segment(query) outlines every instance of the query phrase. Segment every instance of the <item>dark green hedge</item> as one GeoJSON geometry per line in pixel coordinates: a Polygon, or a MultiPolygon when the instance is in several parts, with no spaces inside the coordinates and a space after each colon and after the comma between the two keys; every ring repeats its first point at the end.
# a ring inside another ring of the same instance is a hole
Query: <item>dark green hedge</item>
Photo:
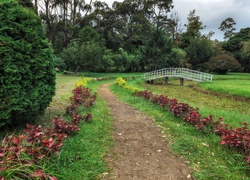
{"type": "Polygon", "coordinates": [[[29,121],[34,121],[37,116],[41,115],[50,103],[55,92],[55,76],[53,54],[52,50],[44,34],[44,27],[42,26],[40,18],[34,14],[31,10],[26,9],[21,6],[14,0],[1,0],[0,5],[0,127],[6,124],[10,124],[13,125],[23,123],[29,121]]]}

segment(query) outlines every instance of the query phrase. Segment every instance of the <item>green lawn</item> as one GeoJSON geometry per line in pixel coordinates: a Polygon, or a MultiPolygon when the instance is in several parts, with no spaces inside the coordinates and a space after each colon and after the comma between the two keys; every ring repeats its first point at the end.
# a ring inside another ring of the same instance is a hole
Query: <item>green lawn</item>
{"type": "MultiPolygon", "coordinates": [[[[152,117],[156,120],[157,124],[161,126],[163,131],[166,133],[169,145],[175,153],[183,156],[186,162],[192,167],[194,171],[193,175],[198,179],[250,179],[250,170],[248,166],[242,162],[243,155],[235,153],[235,151],[224,147],[219,144],[219,138],[215,135],[209,136],[196,130],[195,128],[175,117],[170,113],[164,111],[160,108],[140,98],[132,96],[130,93],[113,85],[112,89],[119,97],[121,100],[126,102],[152,117]]],[[[105,155],[112,148],[113,142],[111,137],[112,129],[112,118],[105,101],[98,96],[94,106],[86,111],[93,114],[93,122],[89,123],[82,123],[80,126],[81,131],[74,136],[70,137],[66,140],[59,156],[44,164],[44,168],[47,172],[57,176],[60,179],[101,179],[103,173],[111,172],[104,160],[105,155]]],[[[157,94],[163,94],[189,104],[200,109],[199,112],[205,116],[212,114],[214,118],[221,117],[225,119],[225,122],[234,126],[239,126],[241,121],[250,122],[250,102],[235,101],[222,96],[218,97],[213,95],[195,91],[188,84],[197,85],[191,81],[185,81],[185,86],[179,86],[179,80],[170,80],[168,86],[160,83],[154,85],[146,84],[141,78],[142,73],[103,73],[91,73],[91,77],[137,77],[137,80],[126,80],[129,84],[136,86],[142,90],[146,89],[152,91],[157,94]]],[[[50,105],[47,109],[45,115],[36,123],[45,126],[50,126],[50,122],[54,116],[61,114],[63,116],[66,107],[69,103],[69,99],[72,95],[71,91],[75,88],[75,82],[79,80],[82,76],[75,76],[65,75],[58,73],[56,81],[56,95],[50,105]]],[[[224,76],[220,76],[216,75],[213,82],[207,85],[212,85],[217,82],[223,83],[227,81],[238,83],[239,87],[241,80],[243,89],[250,89],[250,84],[244,83],[249,81],[248,74],[231,74],[224,76]]],[[[114,82],[115,79],[101,81],[92,81],[88,83],[88,87],[95,93],[99,85],[110,82],[114,82]]],[[[222,86],[226,89],[229,87],[222,86]]]]}
{"type": "MultiPolygon", "coordinates": [[[[157,124],[161,126],[166,135],[166,139],[169,143],[169,145],[176,154],[181,155],[193,170],[193,176],[197,179],[207,180],[214,179],[220,180],[237,179],[250,179],[250,168],[242,161],[243,155],[227,147],[220,145],[220,140],[218,136],[214,134],[207,134],[199,131],[179,118],[174,117],[169,111],[163,111],[160,107],[142,99],[131,95],[132,94],[115,85],[113,85],[112,88],[113,92],[116,93],[121,100],[131,105],[148,115],[154,118],[157,124]]],[[[186,86],[181,87],[174,82],[169,85],[163,85],[159,84],[155,85],[150,85],[146,84],[142,81],[127,81],[127,83],[153,92],[159,94],[164,94],[177,99],[184,101],[192,106],[201,108],[200,112],[203,114],[212,114],[216,113],[216,116],[224,117],[227,119],[226,123],[230,122],[233,125],[239,125],[239,121],[246,120],[250,121],[250,116],[245,114],[239,113],[238,109],[233,110],[234,102],[227,99],[221,100],[221,98],[217,98],[213,96],[195,92],[190,87],[186,86]],[[225,103],[231,103],[229,107],[225,106],[225,103]]],[[[242,103],[244,104],[237,104],[239,109],[245,112],[249,111],[249,105],[242,103]]]]}
{"type": "MultiPolygon", "coordinates": [[[[56,175],[60,179],[64,180],[73,179],[78,179],[87,180],[100,179],[103,173],[107,172],[109,170],[104,160],[104,157],[111,147],[113,143],[110,133],[111,131],[111,125],[112,119],[110,115],[109,110],[105,102],[99,96],[95,102],[94,106],[89,109],[87,109],[82,112],[83,114],[90,113],[93,115],[93,121],[89,123],[84,122],[79,125],[80,131],[76,135],[69,137],[65,140],[64,144],[59,156],[52,159],[47,163],[45,165],[46,169],[49,169],[51,173],[56,175]]],[[[54,98],[44,117],[45,118],[43,121],[48,127],[50,121],[56,114],[60,114],[64,117],[65,108],[69,103],[69,99],[72,95],[71,91],[75,88],[75,82],[82,78],[78,76],[73,76],[67,75],[57,74],[56,96],[54,98]]],[[[93,81],[87,84],[87,87],[91,89],[93,93],[96,92],[99,85],[104,83],[108,83],[110,80],[108,81],[93,81]]]]}
{"type": "Polygon", "coordinates": [[[240,96],[250,98],[250,74],[248,73],[229,73],[231,74],[223,75],[215,75],[214,78],[213,82],[207,82],[201,83],[198,85],[207,90],[210,90],[218,92],[231,94],[240,96]]]}
{"type": "MultiPolygon", "coordinates": [[[[242,162],[243,155],[235,153],[234,151],[224,147],[219,144],[219,138],[215,135],[209,136],[198,131],[193,127],[179,119],[174,117],[169,113],[162,111],[162,109],[152,104],[134,96],[120,88],[118,88],[114,85],[111,89],[118,95],[120,99],[126,102],[152,117],[156,120],[157,124],[161,125],[162,129],[167,135],[166,140],[170,142],[170,146],[175,153],[183,156],[185,160],[193,169],[193,175],[198,179],[248,179],[250,170],[246,164],[242,162]]],[[[80,126],[81,130],[77,135],[66,140],[59,158],[51,161],[49,167],[54,174],[57,174],[60,179],[101,179],[102,174],[110,171],[105,163],[104,158],[107,151],[109,151],[113,143],[111,137],[111,128],[112,118],[110,117],[109,110],[103,100],[99,96],[91,111],[94,115],[93,122],[89,124],[85,123],[80,126]]],[[[216,117],[223,117],[227,123],[235,126],[239,126],[239,122],[246,121],[250,123],[250,107],[249,103],[243,102],[236,102],[226,98],[216,97],[210,94],[204,94],[193,90],[187,84],[194,84],[193,82],[189,82],[184,86],[179,86],[179,80],[170,80],[170,85],[157,84],[153,86],[145,83],[141,78],[140,73],[137,80],[128,80],[129,83],[142,89],[147,89],[155,93],[168,95],[169,97],[176,98],[193,106],[200,108],[200,111],[204,116],[212,114],[216,117]]],[[[75,82],[81,77],[77,76],[67,76],[59,74],[57,77],[57,94],[51,104],[52,112],[60,105],[62,111],[62,107],[67,104],[69,98],[75,82]]],[[[126,77],[133,76],[136,74],[113,74],[92,73],[91,77],[126,77]]],[[[94,92],[100,84],[114,81],[114,79],[107,81],[91,81],[88,85],[94,92]]],[[[243,79],[236,79],[240,77],[230,76],[230,81],[247,81],[247,76],[242,76],[243,79]]],[[[215,81],[225,81],[216,76],[215,81]]]]}

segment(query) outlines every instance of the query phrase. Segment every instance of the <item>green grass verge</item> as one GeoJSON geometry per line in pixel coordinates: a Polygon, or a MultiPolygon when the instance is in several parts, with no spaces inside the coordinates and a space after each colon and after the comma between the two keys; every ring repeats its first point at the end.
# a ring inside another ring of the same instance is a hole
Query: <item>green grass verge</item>
{"type": "Polygon", "coordinates": [[[170,112],[163,111],[160,107],[149,102],[141,98],[132,96],[129,92],[115,85],[114,84],[111,88],[114,93],[117,94],[120,99],[125,102],[155,119],[156,123],[161,125],[162,129],[166,135],[166,141],[168,141],[170,146],[175,153],[181,155],[188,164],[192,167],[193,171],[193,176],[198,179],[208,180],[213,179],[213,180],[220,179],[220,180],[225,179],[225,180],[232,179],[249,179],[250,171],[249,167],[244,163],[242,161],[243,155],[235,152],[235,151],[221,145],[220,146],[220,141],[218,136],[214,134],[210,135],[201,132],[196,129],[179,118],[174,117],[170,112]]]}
{"type": "MultiPolygon", "coordinates": [[[[57,175],[58,179],[66,180],[71,179],[77,179],[86,180],[101,179],[102,174],[109,171],[108,167],[105,162],[104,158],[107,153],[113,145],[113,141],[111,137],[111,127],[112,119],[110,115],[109,110],[105,101],[98,96],[95,102],[94,106],[81,113],[85,114],[88,112],[92,113],[93,117],[92,122],[88,123],[84,122],[79,125],[80,131],[76,134],[71,137],[68,137],[65,141],[59,156],[52,159],[45,165],[46,169],[50,169],[50,172],[57,175]]],[[[62,114],[65,112],[64,110],[69,101],[69,99],[72,95],[71,91],[75,86],[75,82],[80,78],[75,76],[61,75],[59,74],[57,77],[57,94],[52,103],[51,110],[46,113],[53,114],[53,111],[62,114]],[[60,110],[57,111],[58,103],[60,103],[60,110]]],[[[104,83],[108,83],[110,81],[92,81],[86,86],[91,89],[92,93],[96,92],[99,85],[104,83]]],[[[50,115],[45,115],[46,119],[50,117],[50,115]]],[[[48,119],[43,120],[48,122],[48,119]]]]}
{"type": "Polygon", "coordinates": [[[105,162],[104,163],[104,158],[108,151],[111,147],[113,143],[110,133],[111,129],[111,124],[112,120],[109,113],[107,106],[103,100],[98,97],[93,108],[90,109],[90,111],[93,115],[93,121],[90,123],[83,123],[79,126],[80,130],[75,136],[67,138],[64,144],[61,152],[59,158],[53,160],[52,162],[54,167],[53,171],[60,175],[60,179],[64,179],[66,180],[71,179],[75,179],[90,180],[97,179],[101,177],[102,173],[109,171],[105,162]]]}
{"type": "Polygon", "coordinates": [[[223,118],[227,124],[232,125],[236,127],[241,126],[240,122],[246,122],[250,123],[250,103],[248,102],[236,101],[232,99],[226,98],[222,96],[216,96],[212,94],[207,94],[200,92],[198,92],[189,87],[190,83],[194,82],[186,81],[186,86],[181,86],[178,84],[179,80],[173,80],[167,85],[161,83],[152,85],[147,84],[143,81],[132,82],[142,88],[153,92],[156,94],[162,94],[167,96],[171,98],[175,98],[182,102],[186,103],[193,107],[201,109],[198,111],[204,116],[213,115],[216,120],[219,117],[223,118]]]}
{"type": "Polygon", "coordinates": [[[215,75],[214,78],[213,82],[207,82],[201,83],[198,85],[207,90],[210,90],[218,92],[231,94],[240,96],[250,98],[250,74],[248,73],[230,73],[226,75],[215,75]]]}
{"type": "Polygon", "coordinates": [[[236,95],[244,97],[250,98],[250,79],[248,80],[241,80],[237,79],[239,80],[216,80],[212,82],[208,82],[200,83],[200,86],[205,89],[208,90],[210,90],[218,92],[226,93],[234,95],[236,95]]]}
{"type": "MultiPolygon", "coordinates": [[[[93,78],[108,77],[133,77],[131,76],[136,77],[142,77],[143,73],[138,72],[130,73],[100,73],[92,72],[90,73],[86,72],[82,72],[82,74],[81,72],[79,76],[78,74],[78,77],[81,76],[93,78]]],[[[62,74],[61,72],[60,74],[62,74]]]]}

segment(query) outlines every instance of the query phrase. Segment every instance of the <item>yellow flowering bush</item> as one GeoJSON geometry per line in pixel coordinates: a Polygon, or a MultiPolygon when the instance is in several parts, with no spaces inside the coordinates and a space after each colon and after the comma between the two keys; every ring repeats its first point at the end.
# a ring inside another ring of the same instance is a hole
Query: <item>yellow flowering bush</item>
{"type": "Polygon", "coordinates": [[[122,87],[126,85],[127,85],[125,80],[122,78],[120,77],[116,79],[116,83],[120,86],[122,87]]]}
{"type": "Polygon", "coordinates": [[[139,89],[131,85],[125,85],[124,88],[127,89],[133,93],[140,91],[139,90],[139,89]]]}
{"type": "Polygon", "coordinates": [[[131,85],[128,85],[124,79],[122,78],[117,78],[116,81],[117,84],[122,87],[128,90],[133,93],[135,93],[139,91],[139,89],[131,85]]]}
{"type": "Polygon", "coordinates": [[[88,82],[91,80],[86,78],[81,78],[80,80],[75,83],[75,87],[81,87],[79,86],[83,87],[86,87],[88,82]]]}

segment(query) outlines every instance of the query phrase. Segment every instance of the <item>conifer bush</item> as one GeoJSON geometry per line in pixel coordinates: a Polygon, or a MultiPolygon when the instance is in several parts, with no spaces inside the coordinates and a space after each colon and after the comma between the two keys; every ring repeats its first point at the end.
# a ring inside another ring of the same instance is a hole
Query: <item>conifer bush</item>
{"type": "Polygon", "coordinates": [[[55,75],[52,49],[45,36],[44,31],[44,27],[42,26],[41,19],[31,10],[26,9],[18,4],[15,0],[1,0],[0,5],[0,127],[7,124],[13,125],[23,123],[29,121],[34,121],[37,116],[42,114],[51,101],[55,91],[55,75]]]}

